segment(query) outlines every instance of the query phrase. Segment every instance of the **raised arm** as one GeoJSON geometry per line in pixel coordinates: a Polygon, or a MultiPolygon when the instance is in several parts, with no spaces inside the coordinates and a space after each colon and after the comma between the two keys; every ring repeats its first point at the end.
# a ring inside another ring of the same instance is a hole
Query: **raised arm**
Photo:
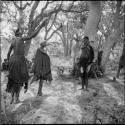
{"type": "Polygon", "coordinates": [[[8,52],[7,57],[8,61],[10,57],[10,55],[13,49],[13,45],[11,43],[11,45],[8,52]]]}
{"type": "Polygon", "coordinates": [[[46,24],[48,19],[45,19],[44,21],[38,28],[34,33],[29,36],[25,37],[22,38],[23,41],[26,41],[31,39],[37,36],[37,35],[43,26],[44,27],[46,24]]]}

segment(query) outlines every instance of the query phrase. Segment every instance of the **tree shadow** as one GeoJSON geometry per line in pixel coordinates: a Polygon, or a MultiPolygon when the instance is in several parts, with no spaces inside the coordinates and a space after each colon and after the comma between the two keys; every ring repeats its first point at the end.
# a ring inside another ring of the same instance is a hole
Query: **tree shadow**
{"type": "MultiPolygon", "coordinates": [[[[36,110],[40,108],[40,107],[43,103],[45,99],[49,96],[51,95],[46,95],[44,94],[43,96],[33,97],[27,99],[23,101],[20,101],[21,104],[22,103],[17,109],[16,107],[16,110],[9,112],[8,117],[11,118],[9,117],[13,116],[13,121],[17,122],[15,123],[20,122],[17,120],[19,120],[26,114],[30,111],[34,109],[36,110]]],[[[15,105],[18,105],[20,103],[17,104],[15,105]]]]}

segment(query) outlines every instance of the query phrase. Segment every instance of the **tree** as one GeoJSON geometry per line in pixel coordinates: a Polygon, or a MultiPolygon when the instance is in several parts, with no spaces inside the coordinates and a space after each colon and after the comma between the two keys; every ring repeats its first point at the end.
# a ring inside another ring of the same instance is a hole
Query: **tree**
{"type": "Polygon", "coordinates": [[[107,62],[110,54],[111,49],[116,42],[117,44],[119,37],[120,39],[120,35],[123,33],[124,27],[124,22],[123,17],[121,11],[121,5],[122,1],[117,1],[116,4],[115,9],[116,7],[116,10],[114,14],[114,19],[113,19],[114,21],[112,23],[112,29],[110,30],[110,34],[111,35],[107,36],[107,38],[104,44],[103,52],[102,56],[102,60],[101,64],[104,71],[105,71],[107,62]]]}
{"type": "Polygon", "coordinates": [[[84,36],[88,36],[90,41],[95,41],[94,46],[95,58],[97,58],[98,47],[97,40],[97,32],[99,28],[99,26],[98,28],[101,17],[101,2],[99,1],[88,1],[88,4],[90,11],[86,22],[84,34],[86,35],[84,36]]]}
{"type": "Polygon", "coordinates": [[[63,26],[57,33],[60,37],[63,44],[64,52],[64,56],[71,56],[71,52],[73,51],[72,48],[73,43],[74,35],[77,34],[80,36],[84,35],[83,34],[84,28],[85,23],[83,22],[83,18],[81,20],[81,17],[84,17],[86,18],[86,13],[88,10],[87,6],[86,6],[85,2],[78,1],[73,8],[73,9],[77,11],[78,12],[70,13],[60,14],[60,18],[58,15],[55,25],[59,25],[59,23],[62,23],[62,27],[63,26]]]}
{"type": "MultiPolygon", "coordinates": [[[[50,24],[49,20],[50,21],[54,22],[50,19],[54,18],[52,19],[56,18],[57,14],[57,13],[61,12],[61,11],[65,13],[68,12],[73,12],[77,11],[72,9],[72,8],[74,5],[74,1],[72,2],[68,2],[68,6],[66,3],[67,2],[59,1],[35,1],[28,3],[26,1],[24,5],[24,1],[20,1],[16,2],[14,1],[9,3],[12,4],[16,7],[20,17],[18,22],[17,22],[22,29],[25,29],[25,34],[23,34],[27,37],[31,34],[35,34],[37,32],[39,33],[43,27],[42,23],[46,20],[46,25],[49,25],[50,24]],[[28,18],[27,16],[24,20],[24,13],[27,9],[27,7],[29,4],[29,9],[30,7],[28,14],[28,18]],[[41,6],[41,7],[39,6],[40,4],[41,6]],[[24,23],[25,21],[25,25],[24,23]],[[21,5],[18,5],[19,4],[21,5]],[[39,10],[41,11],[38,11],[39,10]]],[[[28,52],[31,42],[32,37],[30,40],[26,41],[25,48],[25,54],[27,57],[28,52]]],[[[47,28],[48,26],[45,28],[46,32],[45,39],[51,38],[49,37],[47,38],[48,33],[50,30],[52,26],[52,25],[48,28],[47,28]]],[[[53,34],[49,36],[51,36],[55,33],[51,33],[53,34]]],[[[8,12],[9,14],[9,11],[8,12]]]]}
{"type": "Polygon", "coordinates": [[[64,51],[64,55],[65,57],[70,56],[71,56],[72,47],[74,36],[75,32],[76,33],[73,22],[68,18],[66,16],[63,20],[62,18],[58,20],[60,21],[58,22],[61,22],[62,26],[57,33],[61,39],[63,45],[64,51]]]}

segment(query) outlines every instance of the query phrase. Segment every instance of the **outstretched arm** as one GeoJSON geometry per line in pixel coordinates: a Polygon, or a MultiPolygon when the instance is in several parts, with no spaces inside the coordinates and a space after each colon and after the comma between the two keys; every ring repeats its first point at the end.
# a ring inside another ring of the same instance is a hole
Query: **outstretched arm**
{"type": "Polygon", "coordinates": [[[8,52],[7,57],[8,61],[10,57],[10,55],[11,53],[13,48],[12,43],[11,45],[8,52]]]}
{"type": "Polygon", "coordinates": [[[45,19],[44,21],[34,33],[29,36],[25,37],[22,38],[23,41],[26,41],[31,39],[37,36],[37,35],[43,26],[44,27],[46,24],[48,19],[45,19]]]}

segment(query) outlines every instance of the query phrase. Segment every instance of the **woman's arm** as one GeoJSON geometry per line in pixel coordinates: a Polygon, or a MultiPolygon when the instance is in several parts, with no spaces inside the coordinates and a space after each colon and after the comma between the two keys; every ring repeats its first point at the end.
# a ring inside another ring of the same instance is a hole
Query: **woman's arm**
{"type": "Polygon", "coordinates": [[[13,45],[11,43],[11,45],[8,52],[7,57],[8,61],[10,57],[10,55],[13,49],[13,45]]]}
{"type": "Polygon", "coordinates": [[[43,26],[44,27],[46,24],[48,19],[45,19],[41,26],[32,34],[29,36],[20,38],[24,41],[26,41],[31,39],[37,36],[37,35],[43,26]]]}

